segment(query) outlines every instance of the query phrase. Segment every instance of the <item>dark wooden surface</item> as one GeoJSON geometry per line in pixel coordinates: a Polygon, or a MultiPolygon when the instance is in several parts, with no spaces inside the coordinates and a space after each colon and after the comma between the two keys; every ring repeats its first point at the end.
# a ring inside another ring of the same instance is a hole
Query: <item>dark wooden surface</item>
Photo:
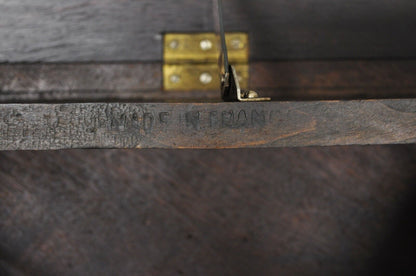
{"type": "MultiPolygon", "coordinates": [[[[118,1],[68,0],[64,1],[46,0],[22,0],[18,1],[6,0],[0,3],[0,61],[14,62],[19,61],[133,61],[162,61],[162,32],[213,31],[212,1],[176,0],[132,0],[118,1]]],[[[312,1],[306,0],[257,0],[224,0],[225,26],[228,31],[249,31],[251,39],[251,56],[253,60],[292,59],[390,58],[415,58],[416,39],[414,33],[416,26],[416,2],[412,0],[394,0],[339,1],[327,0],[312,1]]]]}
{"type": "MultiPolygon", "coordinates": [[[[414,275],[415,213],[416,149],[414,145],[387,145],[267,149],[211,150],[89,150],[0,152],[0,275],[407,275],[414,275]]],[[[215,99],[219,93],[176,93],[171,95],[161,90],[162,33],[170,31],[213,31],[210,1],[172,0],[155,1],[67,0],[0,0],[0,63],[0,102],[129,101],[215,99]],[[34,61],[66,63],[28,64],[34,61]]],[[[251,86],[276,99],[333,99],[415,97],[415,0],[319,1],[225,0],[226,30],[248,31],[250,35],[252,68],[251,86]]]]}
{"type": "Polygon", "coordinates": [[[2,275],[411,275],[402,272],[414,268],[414,262],[409,257],[415,246],[414,227],[409,227],[415,216],[416,146],[384,146],[239,150],[200,151],[132,150],[78,150],[50,152],[0,152],[0,244],[2,275]]]}
{"type": "MultiPolygon", "coordinates": [[[[219,100],[221,94],[217,91],[184,91],[176,92],[162,91],[162,65],[158,63],[55,63],[51,64],[0,64],[0,103],[55,102],[138,101],[142,102],[157,101],[161,102],[174,101],[206,101],[219,100]]],[[[250,87],[265,96],[269,96],[276,100],[312,100],[390,98],[416,97],[416,60],[359,60],[345,61],[305,61],[251,62],[250,67],[250,87]]]]}
{"type": "Polygon", "coordinates": [[[250,86],[263,94],[271,96],[274,100],[304,100],[378,98],[391,98],[416,97],[416,61],[410,60],[353,60],[331,61],[302,61],[260,62],[251,64],[251,77],[250,86]]]}
{"type": "Polygon", "coordinates": [[[390,144],[416,143],[416,99],[398,100],[332,101],[294,102],[212,103],[165,104],[161,103],[148,104],[93,103],[75,104],[6,104],[0,105],[1,130],[0,135],[0,150],[39,150],[85,148],[183,148],[196,149],[266,147],[287,147],[345,145],[390,144]]]}

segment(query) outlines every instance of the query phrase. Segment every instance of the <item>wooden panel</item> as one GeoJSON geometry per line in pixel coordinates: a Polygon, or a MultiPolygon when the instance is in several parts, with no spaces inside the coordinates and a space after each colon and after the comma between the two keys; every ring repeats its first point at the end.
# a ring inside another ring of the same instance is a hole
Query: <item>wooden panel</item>
{"type": "Polygon", "coordinates": [[[415,211],[415,190],[416,146],[392,146],[266,149],[213,151],[117,150],[83,150],[36,152],[0,152],[0,271],[2,275],[224,275],[412,275],[415,270],[413,259],[415,239],[412,223],[415,211]]]}
{"type": "Polygon", "coordinates": [[[0,135],[0,150],[15,150],[32,149],[37,150],[79,148],[222,148],[304,146],[321,145],[383,144],[412,143],[416,142],[416,99],[402,100],[303,102],[238,103],[184,104],[106,104],[102,103],[68,104],[6,104],[0,105],[1,130],[0,135]]]}
{"type": "MultiPolygon", "coordinates": [[[[167,101],[174,100],[179,101],[219,99],[220,95],[218,91],[167,92],[161,91],[162,81],[162,69],[160,63],[72,63],[70,64],[0,64],[0,102],[21,102],[116,101],[167,101]]],[[[276,100],[344,99],[416,97],[416,60],[378,60],[368,61],[358,60],[356,61],[301,61],[279,62],[251,62],[251,72],[250,87],[276,100]]]]}
{"type": "Polygon", "coordinates": [[[352,60],[350,61],[300,61],[278,62],[260,62],[251,64],[251,87],[262,92],[261,94],[265,96],[270,96],[276,100],[307,100],[330,99],[346,99],[391,98],[416,97],[416,62],[413,60],[352,60]]]}
{"type": "MultiPolygon", "coordinates": [[[[129,61],[133,60],[146,61],[162,61],[162,33],[176,31],[213,31],[213,25],[211,1],[177,0],[146,0],[138,1],[132,0],[118,1],[68,0],[64,1],[46,0],[1,0],[0,8],[0,61],[129,61]]],[[[283,0],[229,0],[224,2],[225,8],[225,28],[230,31],[248,31],[251,36],[251,55],[254,60],[295,59],[358,58],[394,57],[399,58],[415,57],[416,40],[414,33],[416,26],[416,2],[412,0],[370,0],[362,1],[320,0],[316,1],[304,0],[287,1],[283,0]]]]}
{"type": "Polygon", "coordinates": [[[10,92],[14,91],[19,93],[43,91],[58,91],[99,90],[160,90],[162,82],[161,71],[161,67],[159,64],[145,63],[126,63],[122,64],[108,63],[78,63],[64,64],[0,64],[0,90],[3,92],[10,92]]]}
{"type": "Polygon", "coordinates": [[[262,62],[252,63],[251,66],[252,75],[251,86],[260,89],[270,88],[291,89],[304,89],[311,88],[332,89],[341,88],[351,89],[355,88],[384,89],[390,88],[394,89],[401,88],[416,88],[416,60],[352,60],[348,61],[312,61],[262,62]]]}

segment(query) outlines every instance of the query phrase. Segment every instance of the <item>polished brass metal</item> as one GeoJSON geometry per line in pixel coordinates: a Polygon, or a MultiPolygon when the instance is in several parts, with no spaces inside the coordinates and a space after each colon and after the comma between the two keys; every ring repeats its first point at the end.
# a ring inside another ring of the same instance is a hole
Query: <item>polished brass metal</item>
{"type": "MultiPolygon", "coordinates": [[[[207,90],[218,91],[220,87],[220,75],[218,69],[218,65],[215,63],[209,63],[207,64],[165,64],[163,67],[163,85],[166,91],[178,91],[207,90]]],[[[249,68],[248,64],[239,64],[235,65],[239,80],[239,82],[241,87],[248,87],[249,75],[249,68]]]]}
{"type": "MultiPolygon", "coordinates": [[[[218,61],[220,51],[219,38],[215,33],[171,33],[165,34],[164,41],[163,87],[165,91],[174,91],[213,90],[219,91],[221,82],[218,61]]],[[[237,71],[240,85],[247,89],[249,81],[249,68],[248,64],[249,54],[249,44],[248,35],[244,33],[239,32],[237,33],[226,33],[226,39],[230,46],[229,55],[229,59],[234,62],[237,71]]]]}
{"type": "MultiPolygon", "coordinates": [[[[212,63],[218,63],[220,48],[218,44],[219,39],[215,33],[170,33],[164,35],[164,60],[165,64],[212,63]]],[[[245,33],[227,33],[226,36],[227,44],[230,45],[228,52],[229,56],[229,60],[235,64],[244,64],[248,63],[249,51],[249,46],[248,35],[245,33]]]]}

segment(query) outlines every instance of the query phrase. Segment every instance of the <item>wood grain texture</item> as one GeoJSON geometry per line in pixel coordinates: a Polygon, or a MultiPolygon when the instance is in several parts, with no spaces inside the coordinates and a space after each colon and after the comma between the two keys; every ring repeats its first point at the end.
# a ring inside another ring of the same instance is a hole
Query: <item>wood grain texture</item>
{"type": "Polygon", "coordinates": [[[251,79],[250,86],[279,100],[286,99],[295,100],[326,99],[383,98],[416,97],[416,62],[412,60],[345,60],[343,61],[298,61],[276,62],[260,62],[251,64],[251,79]]]}
{"type": "Polygon", "coordinates": [[[395,144],[416,142],[416,99],[400,100],[344,101],[241,103],[140,104],[100,103],[70,104],[12,104],[0,105],[1,130],[0,135],[0,150],[36,150],[82,148],[233,148],[256,147],[275,147],[347,145],[358,144],[395,144]]]}
{"type": "Polygon", "coordinates": [[[305,88],[341,88],[367,88],[371,89],[384,88],[416,88],[416,81],[415,77],[416,69],[416,60],[345,60],[341,61],[305,61],[257,62],[250,64],[252,77],[251,81],[251,85],[256,88],[280,88],[284,89],[305,88]]]}
{"type": "Polygon", "coordinates": [[[154,63],[77,63],[66,64],[62,63],[59,64],[0,64],[0,102],[54,102],[58,101],[63,102],[84,101],[130,101],[139,100],[144,101],[169,99],[170,98],[161,91],[162,83],[162,68],[160,64],[154,63]]]}
{"type": "MultiPolygon", "coordinates": [[[[188,151],[152,150],[0,151],[0,275],[407,275],[415,275],[414,252],[416,245],[414,219],[416,196],[416,145],[366,146],[188,151]]],[[[210,99],[217,98],[219,93],[193,92],[168,94],[160,90],[162,50],[161,33],[167,31],[212,31],[211,1],[171,0],[150,1],[74,0],[0,0],[0,62],[65,62],[65,64],[0,64],[0,102],[131,101],[210,99]]],[[[415,97],[415,60],[391,60],[415,58],[416,2],[411,0],[330,1],[284,0],[225,0],[226,30],[249,31],[251,39],[252,86],[277,99],[333,99],[385,97],[415,97]],[[337,59],[333,61],[274,61],[284,59],[337,59]]],[[[82,109],[80,104],[41,106],[43,105],[0,105],[0,148],[42,148],[84,146],[136,146],[140,125],[125,125],[132,110],[117,104],[113,110],[101,115],[102,108],[82,109]]],[[[321,103],[281,103],[292,108],[279,108],[283,119],[266,138],[289,132],[295,136],[281,137],[278,143],[342,143],[346,141],[387,142],[414,142],[415,126],[414,99],[394,104],[379,101],[375,104],[351,106],[343,102],[334,110],[321,103]],[[316,132],[294,133],[316,119],[316,132]]],[[[224,129],[212,131],[215,135],[231,134],[240,140],[227,142],[242,146],[249,132],[257,139],[266,132],[230,127],[226,112],[224,129]]],[[[202,137],[205,131],[191,131],[196,117],[185,117],[185,132],[179,134],[190,147],[215,137],[202,137]]],[[[158,114],[152,118],[161,121],[167,114],[158,114]]],[[[232,111],[238,123],[239,108],[232,111]]],[[[98,107],[107,104],[89,104],[98,107]]],[[[166,134],[165,141],[172,142],[166,134]]]]}
{"type": "Polygon", "coordinates": [[[61,63],[59,64],[0,64],[0,90],[3,92],[15,92],[19,93],[43,91],[55,91],[102,90],[160,90],[162,82],[161,70],[161,65],[153,63],[126,63],[122,64],[108,63],[75,63],[69,64],[61,63]]]}
{"type": "Polygon", "coordinates": [[[208,151],[124,150],[85,150],[30,152],[0,152],[0,266],[5,275],[268,275],[412,275],[415,270],[413,261],[415,241],[413,219],[415,210],[416,148],[413,144],[396,146],[332,147],[208,151]]]}
{"type": "MultiPolygon", "coordinates": [[[[173,100],[180,101],[219,99],[219,91],[192,91],[174,92],[162,91],[162,66],[158,63],[89,63],[49,64],[0,64],[0,103],[54,102],[139,101],[159,101],[164,102],[173,100]]],[[[357,60],[355,61],[306,61],[274,62],[253,62],[250,66],[250,87],[263,95],[271,97],[275,100],[299,100],[391,98],[416,97],[416,60],[357,60]]]]}
{"type": "MultiPolygon", "coordinates": [[[[177,0],[144,0],[140,1],[130,0],[121,1],[103,0],[69,0],[65,1],[45,0],[1,0],[0,8],[0,61],[6,62],[27,61],[145,61],[162,61],[162,32],[213,31],[212,6],[211,1],[177,0]]],[[[224,2],[226,29],[230,31],[248,31],[251,38],[251,57],[255,60],[290,59],[365,58],[389,57],[404,58],[415,57],[416,39],[414,35],[416,4],[413,0],[386,0],[344,1],[322,0],[317,1],[301,0],[288,1],[280,0],[229,0],[224,2]]]]}

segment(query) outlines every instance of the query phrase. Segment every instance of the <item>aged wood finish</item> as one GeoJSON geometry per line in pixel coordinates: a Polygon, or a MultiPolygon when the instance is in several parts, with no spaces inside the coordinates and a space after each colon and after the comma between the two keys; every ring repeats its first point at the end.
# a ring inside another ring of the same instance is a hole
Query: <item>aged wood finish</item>
{"type": "Polygon", "coordinates": [[[110,104],[100,103],[70,104],[16,104],[0,105],[1,128],[0,139],[0,150],[35,150],[81,148],[234,148],[257,147],[307,146],[318,145],[387,144],[416,143],[416,99],[398,100],[303,102],[237,103],[185,104],[110,104]]]}
{"type": "MultiPolygon", "coordinates": [[[[415,211],[416,145],[384,145],[222,150],[110,150],[16,151],[0,152],[0,275],[323,275],[415,275],[414,250],[416,246],[414,216],[415,211]]],[[[198,98],[204,101],[218,98],[218,93],[194,92],[168,94],[161,90],[162,31],[213,31],[210,1],[178,0],[65,0],[0,0],[0,63],[0,96],[1,102],[170,101],[178,102],[198,98]],[[37,64],[32,61],[63,63],[37,64]]],[[[252,76],[251,86],[276,99],[330,99],[415,97],[416,2],[412,0],[368,0],[364,1],[304,0],[224,0],[227,15],[226,30],[249,31],[251,39],[252,76]]],[[[105,142],[109,146],[131,144],[126,137],[137,139],[138,127],[132,129],[121,105],[103,116],[79,103],[67,105],[0,105],[0,135],[7,138],[0,148],[47,148],[80,144],[86,141],[92,146],[105,142]],[[94,115],[102,118],[94,129],[94,115]],[[100,129],[100,122],[108,125],[100,129]]],[[[283,103],[283,128],[272,128],[280,133],[269,132],[267,138],[300,127],[317,120],[316,129],[280,138],[277,143],[322,143],[354,141],[381,142],[411,142],[414,138],[414,100],[390,101],[366,102],[350,107],[351,102],[329,103],[341,106],[334,111],[325,102],[283,103]]],[[[192,124],[185,126],[186,132],[172,131],[190,145],[215,138],[201,136],[209,130],[191,131],[195,117],[188,117],[192,124]]],[[[248,134],[259,136],[264,129],[226,128],[213,131],[220,136],[231,133],[240,139],[233,144],[241,146],[248,134]]],[[[181,115],[185,107],[198,109],[207,105],[182,105],[181,115]]],[[[164,142],[172,143],[166,134],[164,142]]],[[[87,104],[98,107],[107,104],[87,104]]]]}
{"type": "MultiPolygon", "coordinates": [[[[77,63],[66,64],[64,63],[46,64],[39,63],[29,64],[6,64],[0,64],[0,89],[2,93],[13,92],[21,93],[45,91],[54,91],[101,90],[153,90],[160,89],[162,81],[161,76],[161,65],[154,63],[77,63]]],[[[97,97],[101,96],[98,93],[97,97]]]]}
{"type": "MultiPolygon", "coordinates": [[[[45,102],[131,101],[162,101],[218,100],[220,96],[218,91],[198,91],[170,92],[162,91],[162,65],[158,63],[75,63],[64,64],[56,63],[54,64],[0,64],[0,102],[6,103],[45,102]]],[[[250,66],[250,88],[260,91],[262,95],[269,96],[276,100],[344,99],[371,98],[399,98],[416,96],[416,60],[358,60],[354,61],[308,61],[252,62],[250,66]]]]}
{"type": "MultiPolygon", "coordinates": [[[[0,61],[13,62],[41,61],[45,62],[56,61],[162,61],[162,32],[213,31],[213,23],[211,1],[179,0],[126,0],[122,1],[104,0],[68,0],[64,1],[48,0],[1,0],[0,8],[0,61]]],[[[255,60],[290,59],[367,58],[404,58],[415,57],[416,39],[414,33],[416,25],[416,2],[412,0],[382,0],[348,1],[321,0],[317,1],[303,0],[256,0],[224,0],[225,28],[229,31],[249,31],[251,38],[251,57],[255,60]]]]}
{"type": "Polygon", "coordinates": [[[339,99],[382,98],[416,97],[416,60],[344,60],[342,61],[303,61],[269,62],[260,62],[251,64],[251,87],[259,90],[271,96],[276,100],[285,100],[339,99]]]}
{"type": "Polygon", "coordinates": [[[416,145],[396,145],[392,146],[367,146],[226,150],[217,151],[127,150],[85,150],[30,152],[0,152],[0,275],[7,275],[201,275],[250,276],[271,275],[414,275],[415,269],[412,254],[416,245],[414,226],[416,166],[416,145]]]}

